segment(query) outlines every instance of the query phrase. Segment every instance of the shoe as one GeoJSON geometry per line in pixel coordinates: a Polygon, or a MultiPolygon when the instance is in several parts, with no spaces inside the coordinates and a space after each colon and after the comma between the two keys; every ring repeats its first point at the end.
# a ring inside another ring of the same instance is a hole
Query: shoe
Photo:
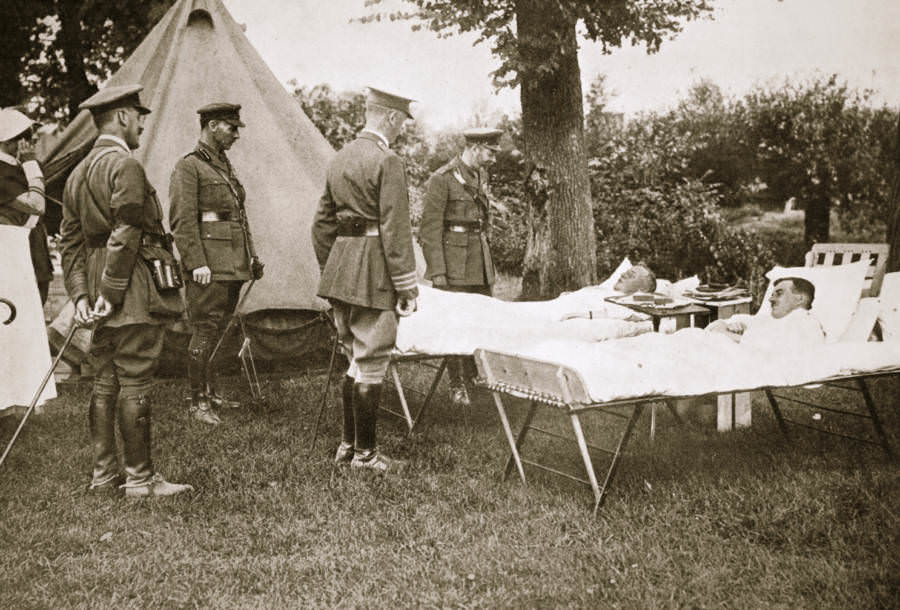
{"type": "Polygon", "coordinates": [[[121,495],[121,488],[126,482],[124,475],[120,474],[98,484],[93,483],[93,482],[88,485],[87,490],[90,494],[101,495],[121,495]]]}
{"type": "Polygon", "coordinates": [[[354,447],[352,443],[342,441],[335,452],[334,462],[339,465],[348,465],[354,457],[354,447]]]}
{"type": "Polygon", "coordinates": [[[402,472],[408,466],[406,461],[388,458],[382,454],[377,450],[368,450],[366,451],[356,452],[350,464],[352,469],[364,470],[368,470],[380,475],[390,473],[402,472]]]}
{"type": "Polygon", "coordinates": [[[160,473],[155,473],[151,479],[147,483],[136,486],[125,486],[125,493],[126,497],[138,498],[172,496],[180,493],[195,490],[190,484],[180,484],[167,482],[160,473]]]}
{"type": "Polygon", "coordinates": [[[455,405],[462,406],[467,406],[471,405],[466,386],[462,384],[451,388],[451,400],[455,405]]]}
{"type": "Polygon", "coordinates": [[[218,414],[213,410],[209,400],[208,401],[205,397],[196,402],[193,402],[189,408],[189,413],[194,419],[203,423],[215,426],[222,423],[218,414]]]}
{"type": "Polygon", "coordinates": [[[230,400],[217,394],[213,389],[208,395],[208,399],[212,406],[216,408],[231,409],[238,409],[243,405],[238,401],[230,400]]]}

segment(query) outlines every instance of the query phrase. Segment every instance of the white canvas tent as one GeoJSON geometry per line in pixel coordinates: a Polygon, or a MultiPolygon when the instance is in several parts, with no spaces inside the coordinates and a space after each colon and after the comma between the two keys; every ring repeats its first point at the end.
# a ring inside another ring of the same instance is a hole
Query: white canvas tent
{"type": "MultiPolygon", "coordinates": [[[[258,327],[274,331],[295,329],[302,318],[291,315],[297,312],[322,312],[328,304],[315,296],[319,274],[310,239],[310,227],[325,181],[325,171],[334,151],[305,114],[298,101],[288,93],[247,40],[240,25],[235,22],[220,0],[178,0],[106,85],[143,84],[142,101],[153,110],[147,117],[140,147],[134,154],[143,164],[168,216],[168,186],[170,173],[177,160],[194,148],[200,131],[196,109],[215,100],[241,104],[241,117],[246,126],[228,155],[248,193],[246,207],[258,254],[266,264],[265,277],[256,284],[242,307],[258,327]]],[[[88,152],[97,134],[89,113],[83,110],[43,153],[42,160],[50,192],[59,192],[72,167],[88,152]]]]}

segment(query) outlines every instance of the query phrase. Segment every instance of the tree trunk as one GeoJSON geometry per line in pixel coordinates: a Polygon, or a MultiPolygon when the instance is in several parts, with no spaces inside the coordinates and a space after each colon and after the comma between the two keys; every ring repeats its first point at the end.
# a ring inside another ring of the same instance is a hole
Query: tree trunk
{"type": "Polygon", "coordinates": [[[58,1],[58,15],[61,27],[58,36],[59,45],[61,49],[65,64],[69,95],[68,107],[70,120],[77,116],[79,104],[98,90],[88,81],[84,65],[86,50],[82,40],[82,32],[81,21],[84,2],[69,0],[58,1]]]}
{"type": "Polygon", "coordinates": [[[596,275],[596,243],[583,134],[584,122],[580,69],[577,56],[576,19],[559,11],[558,5],[541,0],[518,0],[516,9],[517,31],[522,65],[519,71],[525,156],[534,168],[529,177],[531,196],[528,231],[528,240],[523,267],[523,298],[547,298],[594,283],[596,275]],[[548,64],[548,58],[556,58],[555,63],[548,64]]]}
{"type": "Polygon", "coordinates": [[[830,227],[830,212],[831,202],[827,190],[824,185],[828,184],[828,177],[823,175],[820,179],[821,190],[813,193],[811,198],[806,201],[806,205],[804,221],[804,238],[807,250],[815,243],[824,243],[829,241],[830,227]]]}

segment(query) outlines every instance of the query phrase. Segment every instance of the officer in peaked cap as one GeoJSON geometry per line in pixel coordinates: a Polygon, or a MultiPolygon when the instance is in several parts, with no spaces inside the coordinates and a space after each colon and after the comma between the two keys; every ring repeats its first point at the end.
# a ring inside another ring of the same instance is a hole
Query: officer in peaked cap
{"type": "Polygon", "coordinates": [[[132,497],[169,496],[193,489],[190,485],[169,483],[153,467],[150,444],[151,413],[148,395],[162,350],[166,324],[181,317],[183,309],[176,279],[177,263],[172,252],[170,236],[164,232],[162,208],[140,162],[130,152],[138,147],[143,115],[150,111],[139,100],[140,84],[105,88],[80,105],[91,112],[99,134],[91,150],[72,172],[64,187],[60,246],[66,289],[75,306],[77,323],[95,323],[89,359],[94,376],[88,415],[94,458],[91,491],[116,490],[124,480],[125,495],[132,497]],[[123,448],[124,478],[120,472],[115,432],[117,403],[123,448]]]}
{"type": "Polygon", "coordinates": [[[244,206],[246,194],[225,152],[239,139],[239,129],[245,126],[240,117],[241,105],[219,102],[202,106],[198,110],[201,132],[196,148],[177,162],[171,174],[169,191],[170,222],[187,280],[185,292],[192,333],[189,349],[189,374],[191,397],[189,412],[194,419],[213,426],[221,423],[218,408],[240,408],[240,403],[227,399],[218,393],[215,383],[215,368],[209,360],[219,335],[236,309],[241,289],[247,280],[262,278],[263,266],[257,257],[247,221],[244,206]]]}
{"type": "MultiPolygon", "coordinates": [[[[434,173],[427,182],[419,233],[419,237],[427,267],[426,276],[436,288],[457,292],[472,292],[490,296],[495,275],[487,235],[490,219],[490,203],[485,192],[482,175],[494,161],[502,131],[490,128],[473,128],[463,132],[465,146],[461,153],[434,173]]],[[[462,372],[466,359],[452,357],[448,362],[448,374],[452,400],[458,404],[470,404],[462,372]]]]}
{"type": "Polygon", "coordinates": [[[337,153],[327,170],[325,187],[312,227],[313,246],[322,271],[318,295],[331,301],[339,343],[351,362],[343,383],[343,437],[335,456],[336,464],[382,473],[403,465],[378,452],[376,441],[377,412],[384,378],[396,339],[398,317],[415,312],[418,293],[404,162],[389,148],[411,116],[410,99],[370,87],[366,102],[366,125],[356,138],[337,153]]]}
{"type": "Polygon", "coordinates": [[[29,249],[42,303],[46,302],[53,271],[47,240],[47,231],[42,218],[45,211],[44,182],[42,171],[36,159],[32,135],[35,123],[21,112],[13,108],[0,109],[0,224],[29,227],[29,249]]]}
{"type": "Polygon", "coordinates": [[[149,114],[151,110],[142,104],[139,95],[143,89],[143,85],[136,84],[107,87],[100,90],[78,106],[80,110],[88,109],[95,116],[110,110],[122,108],[134,108],[141,115],[149,114]]]}

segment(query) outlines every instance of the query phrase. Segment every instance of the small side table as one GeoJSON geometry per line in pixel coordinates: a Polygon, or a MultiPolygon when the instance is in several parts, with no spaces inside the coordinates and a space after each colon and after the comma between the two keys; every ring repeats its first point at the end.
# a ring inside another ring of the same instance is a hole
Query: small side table
{"type": "Polygon", "coordinates": [[[736,314],[750,314],[750,306],[752,300],[750,296],[723,301],[710,301],[686,297],[682,297],[696,304],[701,305],[707,308],[711,311],[711,315],[710,322],[720,319],[726,319],[736,314]]]}
{"type": "MultiPolygon", "coordinates": [[[[739,427],[747,427],[751,425],[751,393],[747,392],[721,394],[717,396],[717,430],[722,431],[733,430],[739,427]]],[[[695,303],[701,304],[711,310],[712,314],[711,320],[726,319],[736,314],[750,314],[751,297],[745,297],[724,301],[708,301],[684,297],[695,303]]]]}
{"type": "Polygon", "coordinates": [[[675,330],[690,327],[704,328],[711,320],[712,310],[705,305],[693,303],[677,307],[658,307],[651,304],[643,305],[619,302],[620,297],[606,297],[606,301],[623,306],[651,317],[654,332],[659,332],[661,319],[671,318],[675,319],[675,330]]]}

